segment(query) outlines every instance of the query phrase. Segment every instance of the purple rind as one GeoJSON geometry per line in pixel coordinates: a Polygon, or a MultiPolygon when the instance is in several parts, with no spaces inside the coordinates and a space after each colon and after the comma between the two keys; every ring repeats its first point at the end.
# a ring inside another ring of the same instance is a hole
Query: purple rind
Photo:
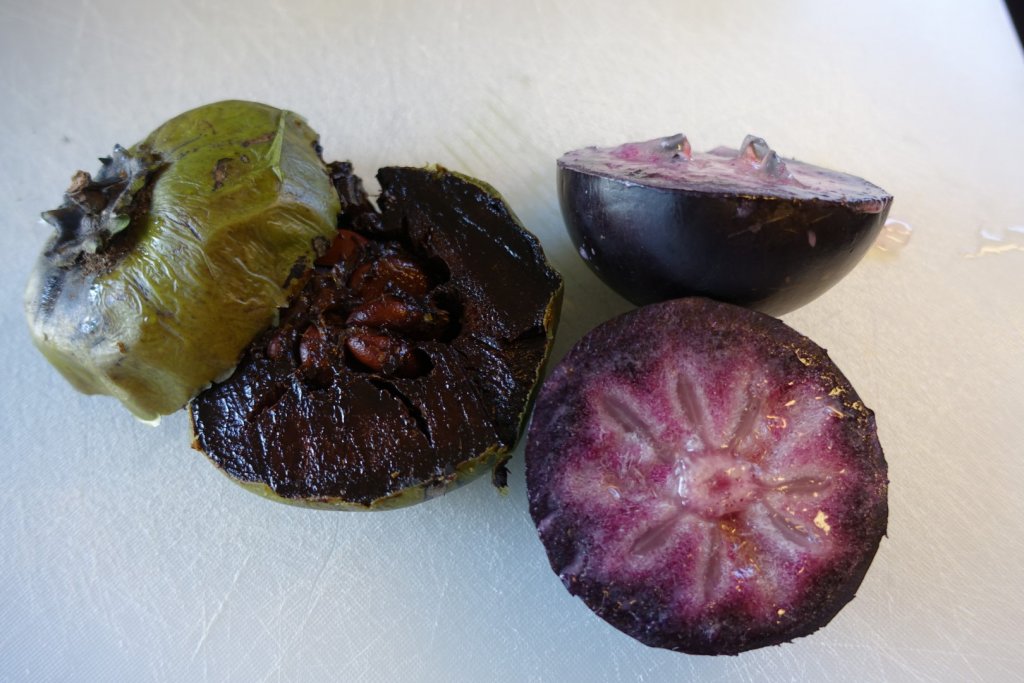
{"type": "Polygon", "coordinates": [[[861,178],[789,160],[785,163],[803,180],[765,180],[763,176],[738,174],[721,177],[719,171],[686,172],[706,159],[723,159],[736,152],[719,149],[675,166],[641,162],[611,164],[608,149],[588,148],[568,153],[557,161],[557,184],[563,218],[575,248],[595,274],[636,306],[687,296],[703,296],[757,309],[778,316],[817,298],[849,273],[865,254],[885,223],[893,197],[861,178]]]}

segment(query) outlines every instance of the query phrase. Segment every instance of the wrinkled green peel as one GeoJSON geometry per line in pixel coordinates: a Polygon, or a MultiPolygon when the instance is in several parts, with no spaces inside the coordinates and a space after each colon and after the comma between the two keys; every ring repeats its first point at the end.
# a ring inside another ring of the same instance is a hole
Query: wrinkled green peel
{"type": "MultiPolygon", "coordinates": [[[[203,106],[173,118],[126,152],[131,157],[151,156],[162,166],[150,176],[151,196],[148,212],[132,217],[130,231],[138,242],[106,272],[89,273],[77,265],[59,265],[48,255],[59,238],[55,236],[38,263],[26,293],[26,307],[34,342],[49,360],[80,392],[114,395],[139,418],[147,420],[178,410],[200,390],[231,372],[246,345],[274,319],[298,283],[288,281],[296,265],[313,261],[313,240],[334,235],[340,202],[316,147],[317,135],[294,113],[252,102],[228,101],[203,106]],[[49,278],[65,278],[56,298],[46,291],[49,278]]],[[[110,236],[127,227],[121,214],[111,214],[110,236]]]]}

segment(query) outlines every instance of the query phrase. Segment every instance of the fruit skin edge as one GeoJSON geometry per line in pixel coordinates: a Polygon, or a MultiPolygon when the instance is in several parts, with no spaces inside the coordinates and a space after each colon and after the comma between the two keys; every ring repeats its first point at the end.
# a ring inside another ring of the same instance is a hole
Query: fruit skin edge
{"type": "MultiPolygon", "coordinates": [[[[493,472],[507,461],[508,449],[504,449],[499,446],[491,446],[477,457],[460,463],[455,472],[442,478],[425,482],[377,499],[366,506],[339,498],[291,498],[278,495],[266,483],[245,481],[234,478],[220,467],[216,468],[223,476],[244,489],[261,497],[275,502],[308,509],[360,512],[391,510],[409,506],[441,496],[481,476],[489,465],[493,472]]],[[[193,444],[194,449],[198,450],[197,444],[193,444]]]]}

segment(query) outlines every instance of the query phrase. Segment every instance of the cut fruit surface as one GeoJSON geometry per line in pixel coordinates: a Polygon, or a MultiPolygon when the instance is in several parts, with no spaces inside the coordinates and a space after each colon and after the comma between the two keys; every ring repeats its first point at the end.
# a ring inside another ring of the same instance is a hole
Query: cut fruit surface
{"type": "Polygon", "coordinates": [[[871,413],[823,350],[779,321],[759,313],[703,299],[685,299],[644,307],[606,323],[587,334],[555,369],[539,395],[525,456],[531,512],[553,567],[568,588],[606,621],[648,645],[701,654],[731,654],[804,636],[827,623],[854,595],[885,532],[887,515],[887,470],[871,413]]]}
{"type": "Polygon", "coordinates": [[[493,468],[499,484],[503,465],[517,439],[554,336],[561,300],[562,278],[548,265],[538,241],[521,227],[505,203],[489,188],[443,169],[384,168],[378,174],[382,189],[379,214],[370,206],[356,176],[336,177],[345,210],[342,229],[317,259],[296,299],[281,314],[281,323],[254,339],[233,375],[200,394],[190,404],[196,446],[238,483],[286,503],[353,509],[396,507],[433,497],[493,468]]]}

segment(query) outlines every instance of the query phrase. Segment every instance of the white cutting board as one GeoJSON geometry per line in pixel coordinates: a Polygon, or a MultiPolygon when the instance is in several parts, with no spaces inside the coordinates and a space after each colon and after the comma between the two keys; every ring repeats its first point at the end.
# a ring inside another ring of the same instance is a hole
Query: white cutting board
{"type": "Polygon", "coordinates": [[[0,419],[0,680],[336,680],[545,681],[680,680],[1021,680],[1024,660],[1024,253],[1009,227],[1024,225],[1024,60],[1001,2],[780,1],[776,2],[308,2],[51,0],[28,3],[0,1],[0,255],[0,339],[4,356],[0,419]],[[179,413],[155,429],[136,422],[112,400],[79,396],[31,348],[21,312],[22,283],[50,229],[38,223],[38,212],[56,205],[74,169],[92,170],[114,143],[131,144],[169,116],[202,103],[231,97],[255,99],[300,111],[321,134],[328,158],[350,158],[367,179],[379,165],[438,162],[494,183],[542,242],[568,285],[555,360],[590,327],[629,307],[586,270],[563,231],[554,190],[554,159],[567,149],[686,132],[697,150],[738,143],[747,132],[763,135],[780,153],[861,175],[896,195],[891,216],[914,226],[910,244],[885,259],[876,250],[843,283],[785,320],[827,348],[877,415],[892,479],[890,531],[856,599],[825,630],[792,644],[730,658],[693,657],[645,648],[607,626],[567,593],[550,569],[527,512],[520,447],[512,464],[511,494],[502,498],[482,481],[425,505],[391,513],[359,514],[306,511],[268,502],[233,485],[189,447],[187,420],[179,413]]]}

